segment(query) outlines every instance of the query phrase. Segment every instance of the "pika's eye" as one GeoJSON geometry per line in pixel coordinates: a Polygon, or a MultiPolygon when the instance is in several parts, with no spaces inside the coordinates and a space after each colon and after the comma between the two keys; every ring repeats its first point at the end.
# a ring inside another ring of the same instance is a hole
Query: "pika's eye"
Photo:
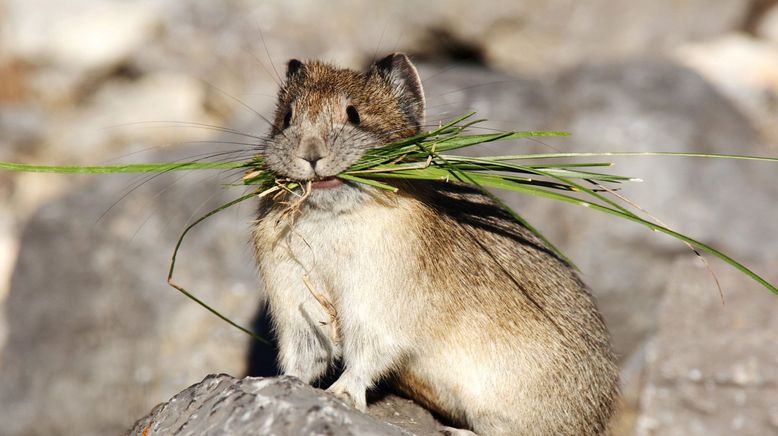
{"type": "Polygon", "coordinates": [[[360,117],[358,112],[355,107],[350,105],[346,108],[346,112],[349,122],[357,126],[360,122],[360,117]]]}
{"type": "Polygon", "coordinates": [[[292,115],[292,111],[290,109],[286,114],[283,120],[283,129],[285,129],[289,127],[291,122],[292,115]]]}

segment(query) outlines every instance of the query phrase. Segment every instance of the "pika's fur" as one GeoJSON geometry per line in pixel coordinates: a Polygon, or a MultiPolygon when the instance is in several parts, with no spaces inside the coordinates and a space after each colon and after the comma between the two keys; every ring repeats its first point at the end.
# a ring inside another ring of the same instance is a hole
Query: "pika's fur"
{"type": "Polygon", "coordinates": [[[284,372],[312,383],[342,358],[344,372],[329,389],[362,410],[366,407],[365,393],[379,380],[388,380],[408,396],[458,424],[483,435],[583,435],[604,433],[617,395],[617,372],[606,329],[589,291],[572,269],[532,234],[479,191],[453,183],[403,182],[397,194],[331,179],[359,159],[366,150],[418,133],[423,125],[424,99],[417,71],[404,54],[393,54],[372,65],[365,73],[341,69],[318,62],[289,61],[286,81],[279,93],[275,122],[262,154],[269,167],[282,176],[315,183],[313,190],[292,220],[281,198],[264,198],[253,234],[259,266],[279,347],[279,364],[284,372]],[[329,314],[303,281],[307,277],[312,287],[333,305],[337,313],[337,334],[333,334],[329,314]]]}

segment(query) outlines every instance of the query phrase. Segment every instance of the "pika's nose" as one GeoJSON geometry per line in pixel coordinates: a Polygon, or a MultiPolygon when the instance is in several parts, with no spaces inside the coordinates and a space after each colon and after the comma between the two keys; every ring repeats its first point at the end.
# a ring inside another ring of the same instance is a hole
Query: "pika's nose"
{"type": "Polygon", "coordinates": [[[315,169],[317,162],[327,155],[327,151],[326,146],[323,140],[318,137],[306,137],[301,141],[296,154],[300,158],[309,162],[311,167],[315,169]]]}

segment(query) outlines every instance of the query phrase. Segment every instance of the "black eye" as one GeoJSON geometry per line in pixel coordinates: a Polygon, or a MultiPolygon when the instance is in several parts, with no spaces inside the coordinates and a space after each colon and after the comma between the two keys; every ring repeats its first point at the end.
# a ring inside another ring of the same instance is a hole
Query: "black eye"
{"type": "Polygon", "coordinates": [[[360,122],[360,117],[358,112],[354,106],[348,106],[346,109],[347,116],[349,121],[350,122],[355,125],[358,125],[360,122]]]}
{"type": "Polygon", "coordinates": [[[292,111],[290,109],[286,114],[283,120],[283,129],[285,129],[289,127],[291,122],[292,115],[292,111]]]}

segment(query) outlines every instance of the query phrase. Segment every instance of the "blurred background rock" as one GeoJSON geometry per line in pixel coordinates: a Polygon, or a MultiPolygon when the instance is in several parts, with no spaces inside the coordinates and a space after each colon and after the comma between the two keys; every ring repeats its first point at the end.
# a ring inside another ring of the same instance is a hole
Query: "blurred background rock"
{"type": "MultiPolygon", "coordinates": [[[[0,161],[57,164],[90,164],[203,158],[208,153],[223,153],[212,160],[246,157],[257,138],[224,132],[220,126],[261,137],[267,126],[253,111],[270,116],[278,78],[288,57],[319,58],[360,69],[380,54],[406,50],[418,62],[429,100],[430,124],[475,110],[495,129],[571,130],[573,138],[483,146],[474,152],[663,150],[778,155],[778,0],[488,1],[365,2],[353,1],[222,1],[0,0],[0,161]]],[[[107,434],[121,432],[155,405],[212,372],[259,373],[269,350],[253,345],[251,366],[247,338],[166,286],[164,280],[174,240],[190,219],[244,191],[222,186],[240,174],[209,173],[164,175],[143,183],[146,177],[37,175],[1,172],[0,181],[0,381],[0,416],[4,434],[107,434]]],[[[599,299],[623,366],[624,408],[613,426],[616,434],[768,434],[778,432],[778,356],[778,332],[765,313],[778,313],[777,300],[718,262],[711,262],[724,284],[725,306],[708,302],[719,295],[709,275],[678,258],[694,258],[683,245],[630,224],[586,210],[515,196],[507,199],[576,260],[599,299]],[[683,352],[690,357],[663,362],[683,352]]],[[[675,228],[713,244],[775,280],[778,263],[778,189],[774,164],[663,158],[614,159],[616,172],[647,180],[624,188],[623,193],[675,228]]],[[[251,323],[261,302],[247,234],[253,206],[246,205],[202,225],[185,245],[177,277],[195,293],[244,324],[251,323]]]]}

